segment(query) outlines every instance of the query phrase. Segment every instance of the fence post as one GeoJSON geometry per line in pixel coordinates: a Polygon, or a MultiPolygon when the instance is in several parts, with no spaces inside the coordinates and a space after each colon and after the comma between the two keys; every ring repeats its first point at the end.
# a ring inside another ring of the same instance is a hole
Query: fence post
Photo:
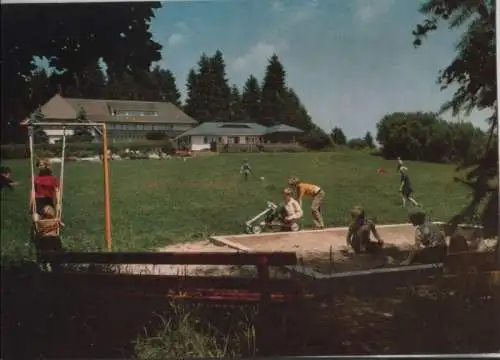
{"type": "Polygon", "coordinates": [[[270,274],[269,270],[268,259],[266,256],[261,256],[259,260],[257,267],[258,273],[258,278],[260,283],[261,297],[261,304],[266,305],[270,300],[270,291],[269,286],[270,274]]]}

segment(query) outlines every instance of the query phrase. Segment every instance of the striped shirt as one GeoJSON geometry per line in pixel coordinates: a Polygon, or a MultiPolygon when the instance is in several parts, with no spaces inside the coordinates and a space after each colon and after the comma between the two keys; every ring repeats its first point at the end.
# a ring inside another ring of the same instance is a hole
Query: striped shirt
{"type": "Polygon", "coordinates": [[[446,244],[444,236],[439,227],[435,224],[431,222],[424,222],[424,223],[416,227],[415,236],[415,241],[416,245],[426,247],[431,247],[442,246],[446,244]]]}

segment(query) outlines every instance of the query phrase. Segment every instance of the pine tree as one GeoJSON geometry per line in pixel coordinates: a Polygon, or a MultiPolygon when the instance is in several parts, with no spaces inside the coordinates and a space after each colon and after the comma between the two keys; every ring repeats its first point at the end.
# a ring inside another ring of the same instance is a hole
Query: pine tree
{"type": "Polygon", "coordinates": [[[242,101],[243,115],[245,119],[252,122],[261,123],[261,113],[260,109],[261,91],[258,80],[252,74],[245,83],[242,94],[242,101]]]}
{"type": "Polygon", "coordinates": [[[36,109],[39,106],[46,103],[55,93],[55,89],[50,80],[51,80],[47,73],[45,69],[41,68],[37,68],[33,73],[28,82],[29,90],[29,106],[36,109]]]}
{"type": "Polygon", "coordinates": [[[209,107],[212,118],[219,121],[229,121],[231,117],[231,111],[230,107],[231,97],[231,90],[228,84],[228,81],[226,73],[226,67],[222,52],[218,49],[210,59],[210,83],[211,87],[209,89],[210,96],[209,107]]]}
{"type": "Polygon", "coordinates": [[[78,91],[83,98],[96,99],[100,99],[103,97],[105,85],[105,79],[104,74],[101,68],[97,62],[90,64],[84,69],[83,73],[79,75],[79,87],[78,91]]]}
{"type": "MultiPolygon", "coordinates": [[[[77,126],[74,130],[73,135],[70,141],[79,142],[88,142],[92,141],[94,137],[90,128],[86,126],[77,126]]],[[[78,113],[77,112],[76,122],[81,123],[87,123],[88,121],[86,112],[84,108],[80,106],[78,113]]]]}
{"type": "Polygon", "coordinates": [[[264,125],[269,126],[275,123],[279,123],[283,121],[284,113],[284,104],[286,93],[286,73],[277,55],[273,54],[269,61],[266,71],[263,83],[261,102],[262,122],[264,125]]]}
{"type": "Polygon", "coordinates": [[[194,69],[190,69],[189,73],[188,73],[186,81],[186,85],[187,95],[185,104],[183,107],[184,112],[188,115],[194,118],[199,121],[201,120],[195,117],[199,99],[198,92],[198,77],[196,72],[194,69]]]}
{"type": "Polygon", "coordinates": [[[373,137],[370,132],[367,132],[365,135],[364,140],[366,144],[369,148],[374,148],[374,141],[373,137]]]}
{"type": "Polygon", "coordinates": [[[231,114],[230,119],[232,122],[245,121],[244,114],[242,100],[239,90],[235,84],[231,88],[231,104],[230,102],[231,108],[231,114]]]}
{"type": "Polygon", "coordinates": [[[176,80],[174,74],[169,70],[159,69],[161,68],[157,67],[152,71],[152,76],[154,80],[154,83],[158,92],[158,101],[162,101],[169,102],[179,107],[182,105],[180,100],[181,96],[176,84],[176,80]]]}
{"type": "Polygon", "coordinates": [[[300,129],[307,132],[311,130],[315,127],[309,114],[305,107],[301,102],[298,96],[293,89],[287,88],[283,96],[283,107],[282,112],[281,123],[300,129]]]}
{"type": "MultiPolygon", "coordinates": [[[[45,144],[49,142],[49,140],[48,136],[45,132],[41,127],[36,127],[35,125],[33,132],[33,140],[35,144],[45,144]]],[[[35,124],[38,123],[43,122],[45,119],[45,115],[44,115],[40,106],[38,106],[34,113],[31,116],[31,122],[35,124]]]]}
{"type": "Polygon", "coordinates": [[[340,127],[335,127],[332,130],[330,135],[336,145],[340,145],[341,146],[346,145],[347,141],[346,137],[340,127]]]}

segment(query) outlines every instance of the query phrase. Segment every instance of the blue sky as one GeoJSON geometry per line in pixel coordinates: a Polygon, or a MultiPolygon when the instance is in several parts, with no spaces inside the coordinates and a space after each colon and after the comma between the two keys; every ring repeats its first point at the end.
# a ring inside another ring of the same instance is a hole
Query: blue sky
{"type": "MultiPolygon", "coordinates": [[[[202,52],[212,54],[219,48],[224,52],[230,82],[241,86],[251,73],[262,80],[268,58],[275,52],[287,69],[287,83],[296,91],[310,113],[314,122],[326,130],[340,125],[348,137],[362,136],[368,130],[375,134],[375,124],[386,113],[397,111],[437,111],[442,103],[451,97],[452,91],[441,91],[436,83],[438,71],[446,66],[453,57],[458,36],[445,28],[435,33],[418,49],[413,48],[411,31],[422,18],[418,11],[420,0],[245,0],[226,1],[179,1],[165,2],[150,25],[156,41],[163,45],[161,66],[174,71],[179,89],[184,95],[186,74],[197,62],[202,52]]],[[[473,113],[468,119],[484,129],[486,113],[473,113]]],[[[450,114],[445,114],[445,119],[452,119],[450,114]]]]}

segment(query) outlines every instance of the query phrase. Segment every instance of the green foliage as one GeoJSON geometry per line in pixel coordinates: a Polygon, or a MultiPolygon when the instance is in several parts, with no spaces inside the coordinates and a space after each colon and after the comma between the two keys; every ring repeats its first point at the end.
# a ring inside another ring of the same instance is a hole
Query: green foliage
{"type": "Polygon", "coordinates": [[[481,130],[468,123],[449,123],[442,120],[432,113],[393,113],[386,116],[377,123],[377,140],[382,147],[381,154],[387,158],[395,158],[399,156],[404,159],[437,162],[452,162],[461,163],[473,160],[483,151],[484,143],[486,136],[481,130]]]}
{"type": "Polygon", "coordinates": [[[364,140],[368,148],[375,148],[374,141],[372,134],[369,132],[368,131],[365,135],[364,140]]]}
{"type": "MultiPolygon", "coordinates": [[[[255,356],[255,330],[252,322],[244,322],[234,323],[234,320],[226,328],[230,329],[227,333],[223,333],[208,321],[200,321],[197,309],[187,309],[179,305],[172,304],[173,313],[168,315],[168,319],[161,317],[162,324],[159,331],[153,336],[140,336],[134,348],[138,360],[155,360],[188,358],[231,358],[240,357],[249,353],[255,356]]],[[[230,318],[235,319],[236,317],[228,311],[230,318]]]]}
{"type": "Polygon", "coordinates": [[[302,145],[311,150],[324,150],[329,148],[333,148],[334,144],[332,144],[332,140],[330,136],[328,136],[325,132],[318,128],[314,128],[314,129],[308,132],[303,136],[299,140],[302,145]]]}
{"type": "Polygon", "coordinates": [[[157,65],[150,74],[153,91],[153,98],[155,94],[157,99],[158,100],[150,100],[153,101],[161,101],[170,102],[179,107],[181,106],[181,95],[176,84],[176,80],[174,75],[171,70],[166,70],[162,69],[157,65]]]}
{"type": "Polygon", "coordinates": [[[351,139],[347,142],[347,146],[352,149],[355,150],[359,150],[364,149],[369,147],[367,143],[364,139],[358,138],[353,138],[355,139],[351,139]]]}
{"type": "Polygon", "coordinates": [[[246,119],[245,113],[243,107],[242,98],[239,91],[237,86],[233,85],[231,88],[231,92],[230,107],[231,112],[230,117],[231,121],[235,122],[240,121],[245,121],[246,119]]]}
{"type": "Polygon", "coordinates": [[[94,87],[97,61],[101,58],[107,66],[110,73],[122,74],[128,72],[134,73],[149,68],[152,62],[161,59],[161,46],[153,40],[149,28],[155,9],[162,7],[160,2],[147,2],[122,5],[107,3],[79,4],[33,4],[27,7],[20,4],[2,4],[2,16],[1,31],[3,35],[2,47],[4,54],[2,65],[2,83],[4,87],[2,93],[2,112],[1,117],[2,131],[19,137],[16,141],[24,141],[15,128],[18,122],[26,117],[39,105],[55,93],[53,88],[44,95],[30,96],[32,73],[35,68],[33,57],[48,58],[50,67],[58,73],[56,85],[71,92],[75,88],[82,92],[82,86],[88,86],[85,91],[94,92],[99,90],[94,87]],[[113,19],[113,26],[109,26],[109,19],[113,19]],[[90,72],[94,75],[87,77],[85,74],[90,72]],[[10,124],[14,124],[12,130],[10,124]]]}
{"type": "MultiPolygon", "coordinates": [[[[66,156],[94,156],[102,153],[102,144],[97,142],[68,142],[66,148],[66,156]]],[[[110,150],[116,153],[126,149],[146,151],[164,147],[166,139],[159,141],[150,141],[132,142],[114,143],[109,146],[110,150]]],[[[26,144],[10,144],[0,146],[0,159],[24,159],[26,156],[26,144]]],[[[61,144],[52,144],[44,143],[42,144],[37,144],[36,150],[37,154],[44,153],[44,157],[57,157],[61,156],[61,144]]]]}
{"type": "Polygon", "coordinates": [[[332,130],[330,135],[335,144],[341,146],[346,145],[347,141],[347,139],[342,130],[340,127],[334,127],[334,129],[332,130]]]}
{"type": "MultiPolygon", "coordinates": [[[[475,1],[461,0],[457,1],[445,0],[429,0],[421,6],[420,11],[427,18],[413,30],[415,47],[421,45],[425,37],[431,32],[437,29],[441,22],[445,22],[450,29],[459,29],[463,32],[457,46],[457,54],[451,62],[439,75],[438,82],[443,90],[453,85],[456,89],[452,98],[442,106],[442,111],[451,109],[455,115],[462,111],[469,112],[475,109],[490,109],[492,114],[487,120],[490,126],[488,133],[489,139],[480,150],[472,149],[474,156],[470,156],[464,161],[466,165],[476,164],[470,170],[468,177],[472,182],[468,182],[473,192],[472,201],[455,219],[454,223],[461,218],[468,217],[477,212],[484,199],[498,197],[498,188],[488,188],[487,184],[491,181],[498,183],[498,158],[497,145],[492,139],[498,136],[498,115],[496,71],[496,0],[481,0],[475,1]]],[[[486,206],[482,218],[491,220],[486,222],[498,231],[498,213],[487,211],[494,206],[486,206]]],[[[500,257],[500,241],[497,250],[500,257]]]]}
{"type": "MultiPolygon", "coordinates": [[[[83,126],[79,126],[74,128],[74,132],[72,136],[68,138],[68,141],[73,142],[91,142],[94,138],[91,127],[83,126]]],[[[80,107],[77,115],[76,122],[81,123],[87,123],[88,121],[86,112],[84,108],[80,107]]]]}
{"type": "MultiPolygon", "coordinates": [[[[45,144],[49,142],[49,140],[48,136],[44,130],[40,127],[34,127],[33,130],[33,140],[35,144],[45,144]]],[[[32,115],[30,120],[34,123],[42,122],[46,119],[42,111],[40,105],[32,115]]]]}
{"type": "Polygon", "coordinates": [[[286,73],[284,67],[276,54],[273,54],[268,63],[263,82],[261,100],[261,123],[266,126],[270,126],[277,122],[278,123],[282,123],[282,117],[285,107],[284,103],[285,99],[287,86],[286,85],[286,73]]]}
{"type": "Polygon", "coordinates": [[[261,96],[261,91],[259,83],[257,79],[251,74],[244,85],[242,95],[242,104],[244,113],[247,119],[252,122],[259,122],[261,117],[261,110],[260,106],[261,96]]]}
{"type": "Polygon", "coordinates": [[[218,50],[212,57],[208,57],[205,53],[201,56],[196,70],[191,70],[188,75],[186,86],[188,90],[188,97],[186,101],[185,109],[186,113],[200,122],[211,121],[229,121],[231,112],[230,105],[231,90],[226,76],[225,63],[222,52],[218,50]]]}

